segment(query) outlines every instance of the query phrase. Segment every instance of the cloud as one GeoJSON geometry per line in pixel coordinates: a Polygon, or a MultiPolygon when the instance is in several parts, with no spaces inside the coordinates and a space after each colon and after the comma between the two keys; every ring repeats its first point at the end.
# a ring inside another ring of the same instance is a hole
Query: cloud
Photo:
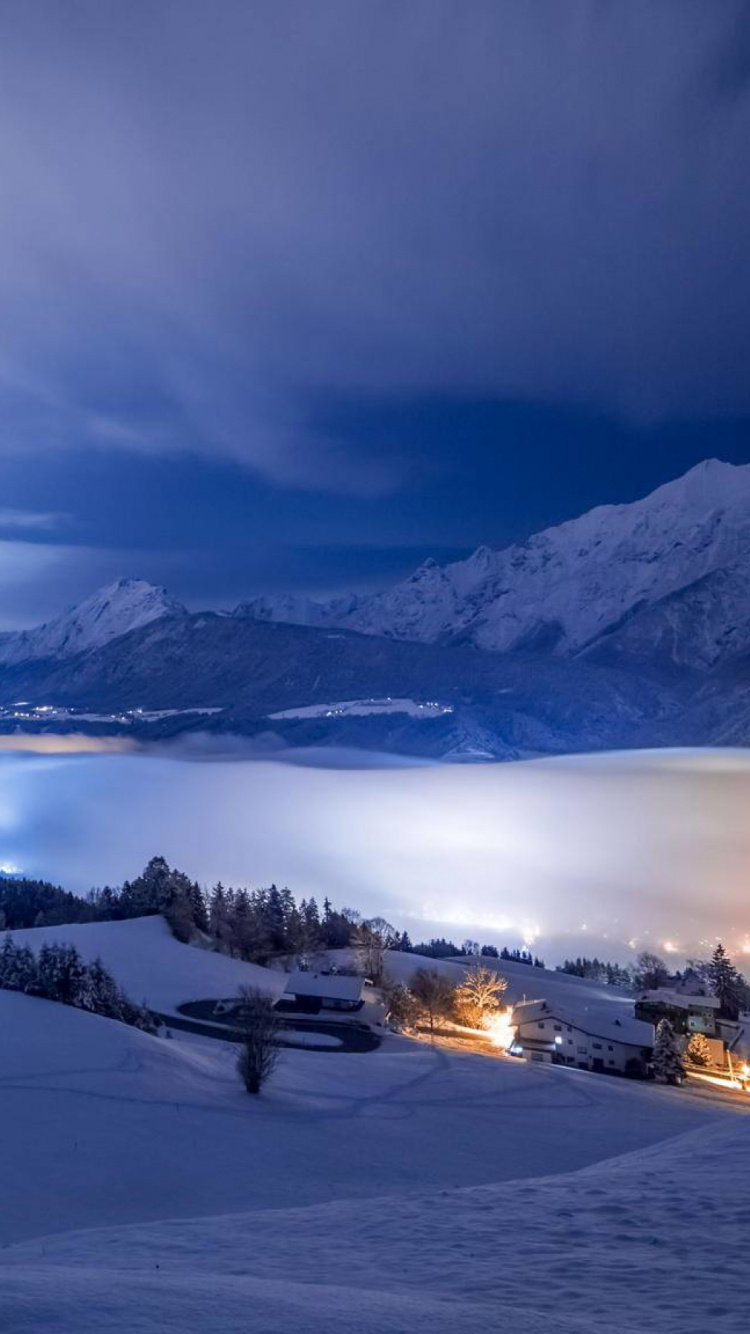
{"type": "Polygon", "coordinates": [[[282,484],[384,493],[407,475],[396,451],[384,458],[314,427],[320,396],[395,398],[417,394],[477,394],[589,405],[639,418],[750,412],[745,350],[750,297],[748,164],[750,15],[740,0],[611,3],[497,0],[412,0],[412,4],[241,0],[134,0],[130,5],[10,1],[0,17],[0,167],[5,188],[0,228],[0,426],[5,451],[128,450],[162,454],[190,451],[232,459],[282,484]]]}
{"type": "Polygon", "coordinates": [[[64,521],[66,516],[61,514],[30,511],[8,507],[0,507],[0,530],[21,530],[39,532],[54,530],[64,521]]]}

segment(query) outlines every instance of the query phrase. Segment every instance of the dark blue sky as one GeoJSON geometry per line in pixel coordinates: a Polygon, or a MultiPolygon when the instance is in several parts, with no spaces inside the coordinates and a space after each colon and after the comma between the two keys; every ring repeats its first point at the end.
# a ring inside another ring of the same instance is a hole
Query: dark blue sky
{"type": "Polygon", "coordinates": [[[518,5],[510,0],[374,0],[365,7],[346,0],[222,0],[68,0],[8,0],[0,21],[0,625],[31,623],[110,578],[127,574],[163,582],[191,604],[229,605],[258,590],[375,587],[405,574],[427,555],[448,559],[482,544],[500,545],[601,502],[631,500],[708,456],[749,462],[750,14],[735,0],[518,5]]]}

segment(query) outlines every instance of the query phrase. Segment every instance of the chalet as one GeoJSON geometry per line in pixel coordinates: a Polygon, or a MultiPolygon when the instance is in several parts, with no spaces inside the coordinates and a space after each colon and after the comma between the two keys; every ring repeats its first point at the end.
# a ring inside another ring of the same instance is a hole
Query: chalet
{"type": "Polygon", "coordinates": [[[531,1060],[567,1065],[579,1069],[641,1077],[646,1077],[654,1043],[654,1028],[652,1024],[637,1019],[625,1012],[612,1018],[613,1005],[604,1005],[598,1010],[587,1008],[576,1011],[552,1002],[537,1000],[518,1004],[512,1013],[516,1036],[511,1052],[531,1060]]]}
{"type": "Polygon", "coordinates": [[[325,1010],[356,1012],[362,1008],[365,982],[363,977],[330,972],[320,972],[295,969],[287,976],[284,993],[276,1005],[279,1010],[315,1013],[325,1010]]]}
{"type": "Polygon", "coordinates": [[[718,1036],[717,1026],[720,1003],[716,997],[704,994],[693,994],[665,988],[643,992],[636,1001],[635,1012],[637,1018],[655,1025],[663,1018],[667,1018],[677,1033],[687,1035],[698,1032],[703,1033],[708,1039],[718,1036]]]}

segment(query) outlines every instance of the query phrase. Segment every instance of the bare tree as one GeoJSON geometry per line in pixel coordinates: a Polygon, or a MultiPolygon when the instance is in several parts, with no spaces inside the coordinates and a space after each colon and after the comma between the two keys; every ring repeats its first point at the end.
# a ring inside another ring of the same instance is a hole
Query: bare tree
{"type": "Polygon", "coordinates": [[[419,1015],[428,1025],[430,1034],[433,1039],[436,1020],[448,1017],[452,1011],[455,991],[454,986],[447,976],[434,969],[419,968],[411,980],[411,992],[417,1004],[419,1015]]]}
{"type": "Polygon", "coordinates": [[[633,983],[638,990],[656,990],[667,985],[669,974],[666,964],[661,957],[649,951],[643,951],[637,957],[632,971],[633,983]]]}
{"type": "Polygon", "coordinates": [[[496,1012],[501,1008],[502,998],[508,986],[507,980],[494,970],[478,963],[470,967],[456,989],[455,996],[455,1004],[457,1016],[462,1023],[473,1028],[478,1028],[486,1017],[496,1012]]]}
{"type": "Polygon", "coordinates": [[[372,919],[359,922],[355,928],[354,942],[358,961],[366,977],[376,984],[380,983],[384,974],[385,954],[386,950],[393,948],[398,939],[398,933],[384,918],[377,917],[372,919]]]}
{"type": "Polygon", "coordinates": [[[279,1056],[279,1033],[281,1024],[272,999],[264,993],[255,988],[241,987],[239,993],[241,1000],[239,1019],[242,1035],[237,1065],[238,1071],[247,1091],[252,1094],[258,1094],[264,1084],[273,1072],[279,1056]]]}

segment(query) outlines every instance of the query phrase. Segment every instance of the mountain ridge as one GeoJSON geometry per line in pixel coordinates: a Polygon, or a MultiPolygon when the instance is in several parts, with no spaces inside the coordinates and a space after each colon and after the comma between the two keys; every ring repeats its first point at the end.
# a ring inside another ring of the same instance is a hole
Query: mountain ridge
{"type": "Polygon", "coordinates": [[[299,596],[256,599],[229,612],[189,612],[164,590],[138,580],[119,580],[40,628],[0,640],[0,730],[40,729],[126,730],[149,741],[196,731],[246,735],[265,745],[337,745],[442,758],[508,759],[635,746],[750,744],[750,468],[709,461],[631,505],[603,506],[500,552],[482,546],[466,560],[442,566],[429,559],[408,579],[383,594],[343,596],[321,604],[299,596]],[[342,701],[403,700],[414,702],[413,717],[391,708],[367,715],[337,708],[342,701]],[[19,698],[30,702],[31,714],[9,704],[19,698]],[[429,717],[428,702],[442,705],[429,717]]]}
{"type": "MultiPolygon", "coordinates": [[[[483,545],[465,560],[441,566],[433,560],[424,561],[410,577],[385,592],[354,600],[348,608],[338,599],[331,602],[264,598],[261,606],[249,602],[237,612],[264,618],[347,628],[366,633],[435,643],[459,640],[495,652],[537,649],[563,656],[593,653],[606,643],[606,652],[629,656],[636,650],[632,632],[614,643],[618,629],[676,594],[689,598],[701,580],[722,570],[735,570],[737,594],[744,570],[750,587],[750,465],[735,466],[711,458],[636,502],[598,507],[498,552],[483,545]]],[[[716,623],[713,645],[705,643],[705,632],[692,650],[690,618],[683,608],[681,635],[671,651],[674,662],[699,668],[711,667],[729,653],[750,648],[750,600],[740,614],[746,626],[744,637],[727,644],[717,606],[711,611],[716,623]]],[[[654,625],[652,639],[664,641],[664,633],[654,625]]]]}

